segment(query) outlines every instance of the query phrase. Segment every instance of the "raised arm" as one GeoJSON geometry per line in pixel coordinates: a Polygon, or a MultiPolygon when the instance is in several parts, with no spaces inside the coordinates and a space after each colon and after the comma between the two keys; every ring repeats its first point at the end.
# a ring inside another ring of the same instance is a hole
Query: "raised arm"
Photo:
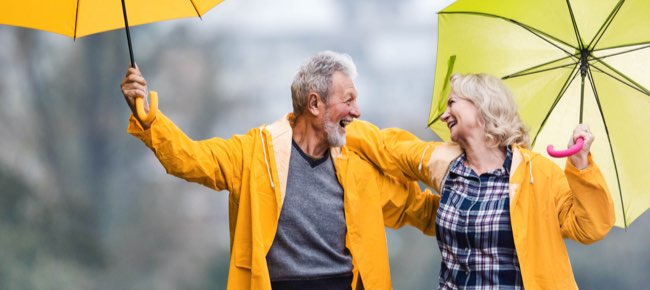
{"type": "Polygon", "coordinates": [[[581,170],[576,167],[568,160],[564,173],[558,168],[553,176],[554,182],[558,184],[555,201],[561,230],[563,237],[570,238],[584,244],[589,244],[604,238],[614,224],[615,219],[613,202],[606,183],[602,174],[590,156],[588,160],[588,166],[581,170]]]}
{"type": "Polygon", "coordinates": [[[243,165],[242,151],[252,143],[250,135],[238,135],[228,139],[214,138],[206,140],[196,141],[191,139],[178,128],[162,113],[158,112],[154,121],[150,125],[150,129],[144,130],[132,114],[128,132],[145,143],[154,153],[168,173],[191,182],[195,182],[217,190],[227,189],[232,191],[232,182],[236,176],[241,176],[243,165]]]}
{"type": "Polygon", "coordinates": [[[442,143],[438,142],[424,142],[409,132],[401,129],[392,128],[388,129],[380,130],[372,124],[365,121],[356,120],[347,127],[347,141],[346,145],[379,168],[383,172],[403,180],[420,180],[437,189],[430,177],[429,162],[432,152],[442,143]]]}
{"type": "Polygon", "coordinates": [[[578,125],[574,131],[569,143],[569,147],[579,137],[584,139],[584,145],[582,150],[567,160],[564,173],[557,169],[553,175],[554,180],[558,185],[556,204],[558,211],[558,216],[563,236],[585,244],[593,243],[603,238],[613,226],[615,219],[613,202],[606,182],[601,172],[594,162],[589,152],[594,138],[586,125],[578,125]]]}
{"type": "MultiPolygon", "coordinates": [[[[138,117],[135,101],[137,97],[147,95],[147,84],[145,79],[137,68],[129,68],[121,84],[122,93],[127,104],[133,113],[130,118],[128,132],[145,143],[154,153],[168,173],[191,182],[195,182],[217,190],[232,189],[232,183],[233,177],[240,173],[243,167],[242,158],[244,147],[248,144],[249,136],[236,136],[227,140],[216,138],[200,141],[195,141],[191,139],[159,111],[150,121],[145,122],[138,117]]],[[[149,105],[145,105],[145,110],[149,105]]]]}

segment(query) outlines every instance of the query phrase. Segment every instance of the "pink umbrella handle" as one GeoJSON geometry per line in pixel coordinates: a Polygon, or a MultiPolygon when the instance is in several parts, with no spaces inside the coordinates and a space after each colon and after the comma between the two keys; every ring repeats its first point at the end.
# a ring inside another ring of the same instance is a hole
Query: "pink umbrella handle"
{"type": "Polygon", "coordinates": [[[565,150],[554,150],[553,145],[548,145],[547,150],[548,154],[553,157],[558,158],[567,157],[577,153],[578,152],[582,149],[584,144],[584,140],[582,137],[578,137],[575,143],[572,147],[565,150]]]}

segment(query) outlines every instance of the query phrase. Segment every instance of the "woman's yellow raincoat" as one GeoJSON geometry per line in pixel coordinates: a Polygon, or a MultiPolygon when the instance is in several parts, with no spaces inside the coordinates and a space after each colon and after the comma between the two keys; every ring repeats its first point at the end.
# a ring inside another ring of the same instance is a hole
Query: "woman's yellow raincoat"
{"type": "MultiPolygon", "coordinates": [[[[563,238],[570,238],[584,244],[592,243],[601,239],[609,232],[615,221],[613,204],[608,188],[600,171],[589,155],[589,166],[583,170],[578,170],[568,160],[564,173],[558,166],[539,154],[513,145],[513,157],[510,173],[510,213],[513,235],[525,289],[577,289],[563,238]]],[[[370,123],[355,120],[348,128],[347,146],[369,160],[386,173],[408,180],[421,180],[439,192],[444,183],[451,162],[462,154],[461,148],[455,143],[424,142],[406,131],[398,129],[380,130],[370,123]]]]}
{"type": "MultiPolygon", "coordinates": [[[[235,290],[253,289],[258,290],[271,289],[266,257],[275,236],[286,187],[292,136],[291,114],[273,124],[250,130],[247,134],[234,136],[229,139],[216,138],[200,141],[191,140],[159,111],[149,130],[143,130],[135,118],[131,117],[128,132],[143,141],[156,155],[169,174],[219,190],[229,190],[229,218],[231,249],[228,289],[235,290]]],[[[381,174],[370,164],[362,160],[346,148],[330,149],[338,179],[344,191],[344,207],[347,229],[346,242],[352,256],[354,267],[354,286],[359,285],[359,274],[365,289],[391,289],[391,283],[384,226],[395,228],[408,224],[415,226],[426,234],[433,235],[435,212],[440,198],[428,191],[422,192],[416,182],[401,182],[381,174]]]]}

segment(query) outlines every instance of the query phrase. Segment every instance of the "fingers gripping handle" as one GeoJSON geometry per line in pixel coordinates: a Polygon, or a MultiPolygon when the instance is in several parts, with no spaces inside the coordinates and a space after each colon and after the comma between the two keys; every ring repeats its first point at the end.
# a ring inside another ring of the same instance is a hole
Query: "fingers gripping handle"
{"type": "Polygon", "coordinates": [[[584,140],[582,137],[578,137],[580,138],[577,138],[575,143],[572,147],[565,150],[554,150],[553,145],[548,145],[547,150],[548,154],[553,157],[559,158],[571,156],[571,155],[575,154],[581,150],[584,144],[584,140]]]}
{"type": "Polygon", "coordinates": [[[151,103],[149,109],[149,113],[147,114],[144,109],[144,96],[140,96],[136,97],[135,103],[136,107],[136,112],[140,120],[145,123],[149,123],[153,120],[157,113],[158,109],[158,99],[157,92],[151,90],[149,97],[151,103]]]}

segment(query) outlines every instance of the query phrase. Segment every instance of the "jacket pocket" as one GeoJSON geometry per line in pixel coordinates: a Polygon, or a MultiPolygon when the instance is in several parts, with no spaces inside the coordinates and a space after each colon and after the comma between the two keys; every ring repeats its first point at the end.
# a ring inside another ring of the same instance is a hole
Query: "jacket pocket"
{"type": "Polygon", "coordinates": [[[235,266],[242,268],[251,269],[252,261],[252,247],[250,243],[245,243],[239,242],[241,243],[235,243],[234,252],[235,266]]]}

